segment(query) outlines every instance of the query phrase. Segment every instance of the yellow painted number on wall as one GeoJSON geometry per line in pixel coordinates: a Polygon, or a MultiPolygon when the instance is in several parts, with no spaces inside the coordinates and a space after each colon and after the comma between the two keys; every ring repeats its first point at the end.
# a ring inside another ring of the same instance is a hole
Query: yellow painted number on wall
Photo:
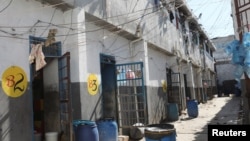
{"type": "Polygon", "coordinates": [[[88,90],[89,94],[93,95],[97,94],[98,90],[99,84],[97,77],[95,74],[90,74],[88,78],[88,85],[87,83],[88,87],[88,90]]]}
{"type": "Polygon", "coordinates": [[[162,82],[163,92],[167,92],[167,82],[165,80],[162,82]]]}
{"type": "Polygon", "coordinates": [[[26,73],[25,74],[24,70],[17,66],[12,66],[7,69],[6,69],[2,75],[2,87],[4,91],[8,96],[13,97],[15,98],[20,96],[23,95],[27,88],[27,84],[28,85],[26,73]]]}

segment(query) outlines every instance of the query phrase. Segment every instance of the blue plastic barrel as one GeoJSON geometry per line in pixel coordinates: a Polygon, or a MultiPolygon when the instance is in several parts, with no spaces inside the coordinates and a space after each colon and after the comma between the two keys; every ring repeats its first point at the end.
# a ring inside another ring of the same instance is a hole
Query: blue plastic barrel
{"type": "Polygon", "coordinates": [[[75,135],[75,141],[99,141],[99,135],[97,126],[95,122],[94,121],[84,120],[76,120],[74,121],[73,122],[74,129],[75,135]]]}
{"type": "Polygon", "coordinates": [[[99,141],[118,141],[118,126],[116,122],[113,118],[105,118],[107,119],[102,119],[97,121],[97,125],[99,136],[99,141]]]}
{"type": "Polygon", "coordinates": [[[154,124],[147,126],[145,129],[145,140],[148,141],[176,141],[176,131],[174,127],[174,125],[170,124],[154,124]]]}
{"type": "Polygon", "coordinates": [[[176,103],[168,103],[167,108],[167,113],[168,121],[177,121],[179,119],[178,104],[176,103]]]}
{"type": "Polygon", "coordinates": [[[187,112],[189,117],[193,117],[194,118],[198,116],[198,102],[195,100],[188,100],[187,103],[187,112]]]}

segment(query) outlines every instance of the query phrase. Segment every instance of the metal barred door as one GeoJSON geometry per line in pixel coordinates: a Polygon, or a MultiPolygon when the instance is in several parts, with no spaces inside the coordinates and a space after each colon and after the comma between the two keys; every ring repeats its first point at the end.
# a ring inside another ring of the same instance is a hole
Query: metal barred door
{"type": "Polygon", "coordinates": [[[182,110],[184,110],[184,103],[183,98],[184,98],[182,94],[181,86],[181,82],[180,73],[167,73],[167,77],[168,77],[167,79],[169,80],[170,84],[168,84],[169,89],[168,92],[168,102],[173,103],[177,103],[180,110],[179,113],[182,110]]]}
{"type": "Polygon", "coordinates": [[[143,63],[141,62],[134,62],[136,63],[118,64],[116,65],[117,73],[117,91],[118,113],[118,122],[120,130],[122,130],[130,127],[137,123],[141,123],[145,125],[147,122],[147,109],[145,89],[143,75],[143,63]]]}
{"type": "Polygon", "coordinates": [[[61,129],[66,137],[68,141],[73,141],[73,136],[72,113],[71,97],[70,88],[70,53],[68,52],[58,59],[59,67],[58,65],[59,77],[59,86],[60,104],[60,119],[61,129]]]}

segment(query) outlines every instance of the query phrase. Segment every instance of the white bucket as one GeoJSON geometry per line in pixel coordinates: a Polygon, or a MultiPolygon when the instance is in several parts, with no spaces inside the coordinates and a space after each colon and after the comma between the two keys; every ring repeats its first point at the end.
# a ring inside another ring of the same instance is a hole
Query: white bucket
{"type": "Polygon", "coordinates": [[[34,135],[35,141],[41,141],[41,134],[39,133],[35,133],[34,135]]]}
{"type": "Polygon", "coordinates": [[[47,132],[45,135],[45,141],[57,141],[58,139],[58,133],[56,132],[47,132]]]}

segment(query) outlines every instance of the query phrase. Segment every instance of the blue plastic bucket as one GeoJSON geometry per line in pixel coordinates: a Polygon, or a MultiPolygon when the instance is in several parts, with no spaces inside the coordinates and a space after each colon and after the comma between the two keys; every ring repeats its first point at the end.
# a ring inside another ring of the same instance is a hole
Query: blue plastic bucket
{"type": "Polygon", "coordinates": [[[99,141],[99,135],[96,123],[94,121],[84,120],[75,120],[73,123],[75,135],[75,141],[99,141]]]}
{"type": "Polygon", "coordinates": [[[194,118],[198,116],[198,102],[195,100],[188,100],[187,103],[187,112],[189,117],[194,117],[194,118]]]}
{"type": "Polygon", "coordinates": [[[174,125],[170,124],[154,124],[147,126],[145,129],[145,140],[148,141],[176,141],[176,131],[174,127],[174,125]]]}
{"type": "Polygon", "coordinates": [[[178,104],[176,103],[168,103],[167,108],[167,113],[168,121],[177,121],[179,119],[178,104]]]}
{"type": "Polygon", "coordinates": [[[107,119],[102,119],[98,121],[97,120],[97,125],[99,136],[99,141],[118,141],[118,127],[116,121],[112,118],[105,118],[107,119]]]}

